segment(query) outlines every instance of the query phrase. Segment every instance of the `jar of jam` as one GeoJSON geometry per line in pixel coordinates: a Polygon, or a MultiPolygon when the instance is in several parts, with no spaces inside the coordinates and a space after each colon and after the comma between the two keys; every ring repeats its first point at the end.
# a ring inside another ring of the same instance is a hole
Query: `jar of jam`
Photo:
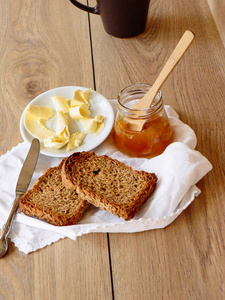
{"type": "Polygon", "coordinates": [[[132,157],[145,157],[149,158],[161,154],[170,143],[172,138],[172,130],[166,113],[164,109],[163,100],[161,92],[159,91],[154,100],[150,108],[141,110],[132,109],[133,105],[143,97],[152,86],[148,84],[135,84],[125,88],[119,93],[118,97],[117,112],[113,132],[114,143],[121,152],[132,157]],[[131,125],[134,120],[143,120],[143,126],[141,131],[136,131],[131,125]]]}

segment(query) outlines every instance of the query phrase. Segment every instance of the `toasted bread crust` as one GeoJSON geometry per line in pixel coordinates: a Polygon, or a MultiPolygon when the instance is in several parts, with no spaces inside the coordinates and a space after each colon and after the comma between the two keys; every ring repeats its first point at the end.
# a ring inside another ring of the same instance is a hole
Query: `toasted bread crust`
{"type": "Polygon", "coordinates": [[[62,168],[62,181],[66,188],[74,190],[82,197],[92,204],[102,209],[110,212],[119,217],[129,220],[137,213],[142,205],[149,197],[156,187],[157,178],[155,174],[142,171],[137,171],[117,160],[111,158],[105,155],[101,156],[97,156],[94,152],[77,152],[64,160],[62,168]]]}
{"type": "Polygon", "coordinates": [[[85,200],[74,191],[66,189],[62,183],[61,176],[61,170],[64,160],[56,167],[50,168],[37,180],[34,186],[23,195],[20,199],[19,205],[20,211],[30,216],[34,216],[40,219],[44,220],[53,225],[60,226],[73,225],[77,223],[82,217],[85,211],[91,204],[85,200]]]}

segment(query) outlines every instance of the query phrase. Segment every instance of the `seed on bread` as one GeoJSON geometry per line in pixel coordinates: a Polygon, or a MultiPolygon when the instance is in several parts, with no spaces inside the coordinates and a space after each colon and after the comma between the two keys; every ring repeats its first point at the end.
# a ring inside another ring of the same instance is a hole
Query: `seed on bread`
{"type": "Polygon", "coordinates": [[[30,216],[33,216],[46,221],[52,225],[61,226],[73,225],[79,222],[87,208],[90,206],[90,203],[85,200],[74,191],[67,189],[63,184],[61,178],[61,170],[63,161],[57,166],[49,169],[39,178],[35,184],[32,189],[28,190],[20,199],[19,205],[20,211],[30,216]]]}
{"type": "Polygon", "coordinates": [[[65,187],[75,191],[82,197],[95,206],[112,213],[118,217],[122,217],[126,220],[132,219],[140,209],[143,204],[149,197],[156,187],[157,178],[155,174],[142,171],[137,171],[121,162],[106,155],[100,156],[97,155],[93,152],[78,152],[73,154],[64,160],[62,168],[62,180],[65,187]]]}

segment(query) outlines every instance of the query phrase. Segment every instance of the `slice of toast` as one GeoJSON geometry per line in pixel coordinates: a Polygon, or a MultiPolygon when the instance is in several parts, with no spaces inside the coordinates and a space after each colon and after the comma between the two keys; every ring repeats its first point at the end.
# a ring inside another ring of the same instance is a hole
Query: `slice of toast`
{"type": "Polygon", "coordinates": [[[61,177],[61,170],[64,159],[62,162],[58,166],[50,168],[39,178],[32,188],[25,193],[20,199],[19,205],[20,211],[26,214],[26,215],[38,217],[40,219],[44,220],[53,225],[60,226],[73,225],[77,223],[82,217],[85,211],[91,204],[85,200],[74,191],[66,189],[62,182],[61,177]]]}
{"type": "Polygon", "coordinates": [[[155,174],[142,171],[137,171],[117,160],[111,158],[105,155],[101,156],[97,156],[94,152],[78,152],[73,154],[64,160],[62,168],[62,180],[65,186],[66,187],[77,192],[82,197],[92,204],[102,209],[110,212],[119,217],[129,220],[137,213],[142,205],[149,197],[156,187],[157,178],[155,174]]]}

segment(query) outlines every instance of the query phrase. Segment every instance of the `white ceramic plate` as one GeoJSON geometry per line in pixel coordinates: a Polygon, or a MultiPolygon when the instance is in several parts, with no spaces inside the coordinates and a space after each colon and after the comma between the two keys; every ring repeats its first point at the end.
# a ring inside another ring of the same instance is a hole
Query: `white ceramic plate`
{"type": "MultiPolygon", "coordinates": [[[[89,151],[95,148],[101,144],[107,137],[111,131],[113,126],[114,120],[114,113],[112,108],[110,104],[106,98],[97,92],[93,90],[91,90],[89,98],[90,102],[91,117],[95,117],[97,115],[101,115],[104,117],[104,121],[105,125],[102,131],[96,136],[91,133],[87,133],[82,143],[79,147],[75,149],[70,151],[66,151],[66,146],[60,149],[48,148],[44,147],[43,143],[41,142],[40,152],[45,155],[57,157],[66,157],[75,152],[85,151],[89,151]]],[[[31,101],[28,105],[49,106],[53,111],[55,113],[54,107],[50,98],[52,96],[61,96],[68,99],[72,99],[75,91],[79,89],[84,91],[88,89],[88,88],[76,86],[66,86],[64,87],[59,87],[45,92],[41,94],[31,101]]],[[[21,117],[20,122],[20,131],[23,138],[26,142],[30,143],[34,137],[26,130],[24,123],[25,108],[21,117]]],[[[71,134],[77,131],[84,131],[82,125],[78,122],[73,120],[69,120],[69,129],[71,134]]],[[[46,126],[55,131],[55,123],[53,118],[53,122],[46,122],[46,126]]]]}

